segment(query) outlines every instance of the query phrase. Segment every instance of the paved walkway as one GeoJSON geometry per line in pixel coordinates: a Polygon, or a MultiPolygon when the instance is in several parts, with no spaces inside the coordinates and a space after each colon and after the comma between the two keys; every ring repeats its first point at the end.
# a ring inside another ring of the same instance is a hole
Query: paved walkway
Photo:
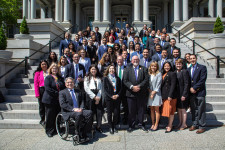
{"type": "Polygon", "coordinates": [[[121,131],[115,135],[111,135],[107,132],[101,135],[97,134],[95,139],[91,142],[87,144],[83,145],[73,146],[72,142],[71,140],[67,141],[61,140],[58,135],[57,135],[52,138],[48,138],[45,134],[43,129],[0,129],[0,150],[22,150],[26,149],[39,150],[68,150],[72,149],[93,150],[148,150],[152,149],[157,150],[157,149],[164,150],[173,150],[180,149],[178,150],[195,149],[204,149],[215,150],[213,149],[221,150],[225,149],[225,127],[219,127],[217,128],[209,128],[204,134],[198,135],[194,132],[191,132],[187,130],[168,133],[166,134],[164,129],[159,130],[155,132],[144,133],[143,131],[137,130],[132,133],[128,133],[125,131],[121,131]]]}

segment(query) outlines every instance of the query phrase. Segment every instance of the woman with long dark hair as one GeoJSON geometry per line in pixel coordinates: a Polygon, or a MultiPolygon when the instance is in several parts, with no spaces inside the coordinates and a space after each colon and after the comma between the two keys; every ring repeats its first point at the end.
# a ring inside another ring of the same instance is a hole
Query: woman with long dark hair
{"type": "Polygon", "coordinates": [[[168,125],[167,125],[165,133],[170,133],[172,130],[173,122],[174,118],[174,114],[176,111],[177,98],[176,89],[176,83],[177,79],[176,77],[176,73],[172,71],[172,67],[170,62],[166,62],[163,64],[163,68],[162,79],[163,77],[161,88],[163,104],[162,107],[162,116],[167,117],[168,117],[168,125]]]}
{"type": "Polygon", "coordinates": [[[64,89],[65,87],[64,79],[60,75],[58,66],[56,63],[52,63],[48,70],[49,75],[46,78],[44,82],[45,90],[42,100],[42,101],[45,105],[46,117],[46,124],[45,131],[48,137],[52,137],[56,132],[56,129],[55,122],[57,114],[60,112],[59,97],[59,91],[64,89]]]}
{"type": "Polygon", "coordinates": [[[86,102],[88,109],[92,110],[93,114],[96,115],[96,122],[97,120],[96,130],[100,132],[103,132],[101,128],[103,111],[102,100],[102,88],[101,75],[99,71],[97,66],[93,64],[89,67],[89,68],[87,76],[84,79],[84,89],[86,93],[86,102]]]}
{"type": "Polygon", "coordinates": [[[65,70],[66,65],[68,64],[67,61],[67,60],[65,56],[61,56],[59,61],[58,64],[59,70],[62,77],[64,78],[65,70]]]}
{"type": "Polygon", "coordinates": [[[55,52],[50,52],[47,60],[50,67],[52,63],[56,63],[57,65],[58,61],[57,56],[55,52]]]}
{"type": "Polygon", "coordinates": [[[48,70],[49,66],[48,63],[46,60],[41,60],[36,71],[34,73],[34,83],[35,97],[38,98],[39,108],[39,113],[41,120],[40,119],[40,123],[43,127],[45,124],[45,107],[43,103],[42,104],[42,99],[45,89],[44,85],[44,81],[48,74],[47,68],[48,70]]]}
{"type": "Polygon", "coordinates": [[[103,75],[104,72],[111,62],[110,61],[110,55],[107,51],[106,53],[104,53],[101,59],[98,64],[98,68],[101,74],[103,75]]]}
{"type": "Polygon", "coordinates": [[[113,132],[118,132],[116,128],[115,128],[116,126],[119,122],[120,102],[121,86],[121,80],[117,75],[115,72],[116,72],[116,67],[112,64],[110,65],[109,65],[104,74],[103,84],[104,88],[104,95],[105,93],[104,99],[106,103],[107,111],[108,124],[110,127],[110,133],[113,134],[115,133],[113,132]]]}
{"type": "MultiPolygon", "coordinates": [[[[128,51],[129,55],[131,56],[134,51],[135,53],[135,49],[134,42],[132,41],[130,41],[128,47],[128,51]]],[[[131,61],[131,57],[130,56],[130,61],[131,61]]]]}
{"type": "Polygon", "coordinates": [[[70,44],[69,42],[68,48],[70,52],[72,55],[76,52],[75,47],[75,45],[71,42],[70,44]]]}

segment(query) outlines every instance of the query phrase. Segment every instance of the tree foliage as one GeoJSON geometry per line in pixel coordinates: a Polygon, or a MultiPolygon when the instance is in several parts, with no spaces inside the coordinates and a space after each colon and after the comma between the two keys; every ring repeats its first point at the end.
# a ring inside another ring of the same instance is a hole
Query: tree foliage
{"type": "Polygon", "coordinates": [[[20,33],[25,34],[29,34],[29,28],[28,28],[25,16],[24,17],[22,23],[21,21],[20,29],[20,33]]]}
{"type": "Polygon", "coordinates": [[[7,46],[7,38],[4,31],[3,26],[1,26],[0,31],[0,50],[5,50],[7,46]]]}
{"type": "Polygon", "coordinates": [[[218,16],[214,25],[214,29],[213,30],[214,34],[221,33],[223,33],[224,29],[224,27],[222,22],[219,16],[218,16]]]}
{"type": "Polygon", "coordinates": [[[17,23],[17,19],[21,18],[21,14],[20,9],[22,6],[22,0],[0,0],[0,24],[1,26],[3,22],[6,26],[8,25],[15,24],[17,23]]]}

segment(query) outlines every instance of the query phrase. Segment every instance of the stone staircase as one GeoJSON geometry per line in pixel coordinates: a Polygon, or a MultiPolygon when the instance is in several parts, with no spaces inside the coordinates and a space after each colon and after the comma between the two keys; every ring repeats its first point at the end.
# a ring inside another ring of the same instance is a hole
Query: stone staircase
{"type": "MultiPolygon", "coordinates": [[[[39,123],[40,117],[39,119],[38,104],[36,97],[35,99],[33,74],[36,69],[38,64],[36,62],[35,66],[31,66],[29,70],[29,74],[26,78],[22,71],[15,79],[14,78],[8,86],[7,84],[8,93],[5,97],[6,101],[5,103],[0,103],[0,128],[26,128],[24,129],[33,128],[43,128],[39,123]]],[[[216,73],[215,69],[210,66],[207,62],[200,58],[199,57],[198,62],[207,66],[208,72],[208,77],[206,87],[207,85],[207,94],[206,98],[207,106],[207,113],[206,117],[208,126],[215,126],[224,125],[225,121],[225,78],[216,79],[216,73]]],[[[185,45],[181,43],[177,43],[177,47],[180,47],[182,52],[182,58],[185,53],[191,52],[185,45]]],[[[188,115],[188,122],[190,122],[191,118],[190,112],[188,115]]],[[[53,51],[58,52],[58,48],[54,48],[53,51]]]]}

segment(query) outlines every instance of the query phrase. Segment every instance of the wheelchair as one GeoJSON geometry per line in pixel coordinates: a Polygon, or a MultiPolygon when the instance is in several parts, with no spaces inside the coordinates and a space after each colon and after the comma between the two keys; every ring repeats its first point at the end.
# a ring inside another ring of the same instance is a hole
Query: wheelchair
{"type": "MultiPolygon", "coordinates": [[[[79,133],[75,128],[75,120],[73,118],[69,118],[69,120],[67,121],[64,120],[63,117],[62,113],[59,113],[56,118],[56,129],[58,134],[61,139],[66,140],[68,139],[66,138],[71,138],[72,136],[73,144],[74,146],[78,145],[82,143],[86,142],[88,141],[81,141],[79,134],[79,133]],[[74,128],[73,132],[72,130],[72,135],[69,133],[71,133],[70,129],[73,129],[74,128]]],[[[93,130],[91,131],[92,135],[91,139],[93,138],[94,132],[93,130]]]]}

